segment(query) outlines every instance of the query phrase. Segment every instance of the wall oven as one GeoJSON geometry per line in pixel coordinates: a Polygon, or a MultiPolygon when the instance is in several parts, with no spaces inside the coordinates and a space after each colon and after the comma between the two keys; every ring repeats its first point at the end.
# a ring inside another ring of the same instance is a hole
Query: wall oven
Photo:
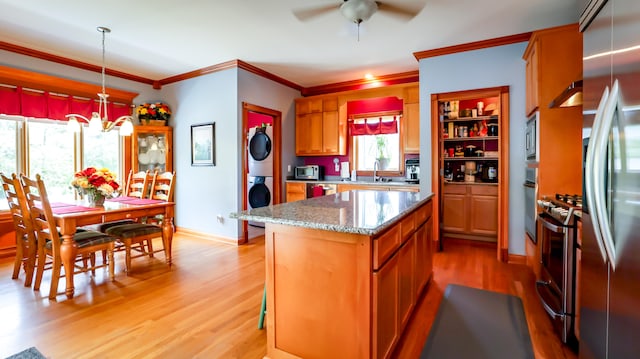
{"type": "Polygon", "coordinates": [[[525,199],[524,206],[525,204],[525,219],[524,223],[525,227],[525,231],[529,238],[535,243],[537,243],[536,219],[537,215],[536,206],[536,195],[537,173],[537,168],[528,166],[525,169],[525,181],[524,185],[525,199]]]}
{"type": "Polygon", "coordinates": [[[539,112],[535,111],[532,116],[528,118],[526,125],[525,140],[525,150],[526,160],[535,162],[539,161],[539,141],[538,143],[539,135],[539,112]]]}
{"type": "Polygon", "coordinates": [[[536,291],[545,310],[551,318],[557,331],[560,335],[561,340],[575,350],[578,343],[576,335],[576,261],[578,245],[576,234],[576,220],[572,210],[578,208],[578,197],[581,205],[581,196],[556,195],[556,199],[542,199],[538,203],[541,209],[538,219],[539,228],[538,237],[538,242],[541,254],[541,267],[540,276],[536,283],[536,291]]]}

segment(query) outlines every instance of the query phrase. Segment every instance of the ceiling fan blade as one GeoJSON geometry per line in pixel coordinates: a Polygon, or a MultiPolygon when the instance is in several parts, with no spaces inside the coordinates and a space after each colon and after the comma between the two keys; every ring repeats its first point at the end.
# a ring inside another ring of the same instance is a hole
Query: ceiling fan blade
{"type": "Polygon", "coordinates": [[[376,1],[379,11],[384,12],[390,15],[396,16],[404,19],[409,20],[416,16],[421,11],[423,6],[416,7],[404,6],[393,5],[386,2],[376,1]]]}
{"type": "Polygon", "coordinates": [[[340,5],[331,4],[329,5],[325,5],[317,7],[300,9],[293,9],[293,13],[296,18],[301,21],[306,21],[312,18],[320,16],[338,10],[340,5]]]}

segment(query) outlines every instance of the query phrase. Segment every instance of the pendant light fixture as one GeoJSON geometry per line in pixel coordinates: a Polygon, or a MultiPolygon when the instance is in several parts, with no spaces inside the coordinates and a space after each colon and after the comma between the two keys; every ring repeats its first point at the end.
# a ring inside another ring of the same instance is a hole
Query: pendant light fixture
{"type": "Polygon", "coordinates": [[[112,31],[108,28],[100,26],[96,30],[102,33],[102,66],[101,73],[102,77],[101,88],[102,92],[97,94],[99,98],[99,105],[98,112],[93,112],[90,120],[81,114],[69,114],[65,116],[69,118],[68,125],[74,132],[79,132],[80,126],[78,118],[89,124],[89,130],[93,132],[108,132],[115,128],[115,126],[120,125],[119,135],[124,136],[130,136],[133,131],[132,116],[122,116],[111,122],[108,117],[107,107],[109,95],[106,93],[105,84],[105,35],[112,31]]]}

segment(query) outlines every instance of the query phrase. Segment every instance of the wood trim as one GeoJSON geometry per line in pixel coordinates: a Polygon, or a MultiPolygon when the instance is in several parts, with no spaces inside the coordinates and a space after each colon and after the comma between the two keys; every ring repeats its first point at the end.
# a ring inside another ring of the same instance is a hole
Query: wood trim
{"type": "MultiPolygon", "coordinates": [[[[431,95],[431,104],[432,154],[432,187],[438,206],[434,206],[434,218],[438,219],[442,210],[439,195],[443,191],[440,175],[441,156],[439,146],[439,118],[437,102],[441,101],[470,99],[482,97],[499,97],[500,109],[500,118],[499,122],[500,140],[499,144],[500,158],[498,169],[498,213],[497,246],[496,255],[499,261],[508,262],[509,255],[508,251],[509,245],[509,221],[508,217],[509,209],[509,116],[509,85],[489,88],[468,90],[434,94],[431,95]]],[[[434,228],[434,235],[438,234],[442,223],[434,221],[434,228]]]]}
{"type": "Polygon", "coordinates": [[[508,256],[508,263],[511,264],[526,265],[526,256],[522,255],[510,254],[508,256]]]}
{"type": "MultiPolygon", "coordinates": [[[[101,73],[102,67],[56,55],[12,44],[0,40],[0,50],[5,50],[11,52],[41,59],[73,67],[95,72],[101,73]]],[[[106,68],[104,72],[108,75],[141,83],[149,84],[153,84],[154,80],[106,68]]]]}
{"type": "Polygon", "coordinates": [[[438,94],[431,94],[431,112],[430,116],[431,130],[431,149],[432,157],[431,161],[432,167],[432,182],[433,204],[432,216],[433,220],[432,230],[433,240],[438,251],[442,250],[443,246],[443,238],[441,238],[441,222],[440,218],[442,209],[441,196],[443,192],[443,185],[440,180],[440,174],[439,137],[440,135],[438,106],[434,106],[433,104],[438,102],[439,96],[438,94]]]}
{"type": "Polygon", "coordinates": [[[418,52],[414,52],[414,55],[418,61],[422,59],[463,52],[499,46],[528,41],[531,36],[532,32],[523,33],[505,36],[491,39],[472,42],[423,51],[418,52]]]}
{"type": "Polygon", "coordinates": [[[419,81],[419,70],[380,76],[373,80],[369,80],[361,79],[335,83],[305,88],[301,90],[301,94],[305,97],[339,92],[360,90],[372,88],[384,87],[394,85],[417,82],[419,81]]]}
{"type": "Polygon", "coordinates": [[[230,237],[215,236],[208,233],[197,231],[182,227],[176,227],[176,232],[180,232],[181,235],[186,235],[194,237],[197,237],[202,239],[211,240],[222,243],[229,244],[236,246],[239,244],[240,239],[228,238],[230,237]]]}
{"type": "MultiPolygon", "coordinates": [[[[75,96],[90,98],[97,98],[97,93],[101,92],[101,86],[39,73],[5,66],[0,66],[0,83],[15,86],[21,86],[27,88],[75,96]]],[[[131,92],[107,87],[106,91],[109,95],[109,101],[131,104],[138,93],[131,92]]]]}
{"type": "Polygon", "coordinates": [[[238,59],[237,59],[210,66],[200,69],[166,78],[158,81],[159,86],[181,81],[232,68],[237,67],[265,78],[292,88],[298,90],[302,90],[301,86],[276,75],[270,73],[250,64],[238,59]]]}
{"type": "MultiPolygon", "coordinates": [[[[242,120],[242,149],[248,148],[248,140],[246,134],[248,131],[248,113],[249,111],[271,116],[273,119],[273,172],[273,189],[272,200],[273,204],[280,204],[282,196],[281,155],[281,132],[282,112],[257,105],[254,105],[243,101],[242,120]]],[[[248,189],[247,185],[248,159],[246,152],[242,156],[242,199],[241,210],[247,210],[247,197],[248,189]]],[[[248,229],[248,222],[243,220],[242,229],[243,235],[238,244],[245,244],[249,242],[248,229]]]]}

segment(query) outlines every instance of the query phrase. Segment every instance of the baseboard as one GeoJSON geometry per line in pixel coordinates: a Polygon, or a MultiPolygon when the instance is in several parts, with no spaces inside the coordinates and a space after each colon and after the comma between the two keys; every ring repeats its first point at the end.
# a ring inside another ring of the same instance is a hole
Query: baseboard
{"type": "Polygon", "coordinates": [[[527,259],[525,255],[508,254],[508,263],[513,264],[527,265],[527,259]]]}
{"type": "Polygon", "coordinates": [[[177,232],[181,232],[179,233],[200,238],[208,240],[212,240],[223,243],[228,244],[234,245],[236,246],[240,244],[241,238],[233,238],[217,236],[208,233],[196,231],[186,228],[180,227],[176,227],[177,232]]]}

